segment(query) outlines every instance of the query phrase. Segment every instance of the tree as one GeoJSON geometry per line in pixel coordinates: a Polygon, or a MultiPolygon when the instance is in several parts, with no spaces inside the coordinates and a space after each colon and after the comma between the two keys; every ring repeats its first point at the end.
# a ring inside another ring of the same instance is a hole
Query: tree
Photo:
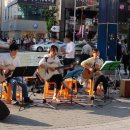
{"type": "Polygon", "coordinates": [[[50,32],[52,26],[57,24],[57,22],[55,14],[56,14],[58,10],[54,8],[50,9],[47,8],[46,10],[45,8],[44,15],[46,19],[47,31],[50,32]]]}

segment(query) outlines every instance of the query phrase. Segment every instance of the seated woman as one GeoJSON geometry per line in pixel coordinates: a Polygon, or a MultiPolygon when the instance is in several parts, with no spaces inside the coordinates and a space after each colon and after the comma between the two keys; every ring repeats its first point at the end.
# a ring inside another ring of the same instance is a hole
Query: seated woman
{"type": "MultiPolygon", "coordinates": [[[[62,85],[67,88],[71,91],[66,83],[63,79],[61,70],[60,69],[56,69],[56,67],[61,66],[60,59],[57,57],[58,49],[55,45],[52,45],[49,51],[49,54],[45,57],[41,59],[39,63],[39,67],[45,69],[46,71],[45,77],[44,79],[51,82],[55,82],[57,87],[54,90],[53,100],[56,100],[57,102],[61,101],[57,98],[57,95],[61,87],[61,85],[62,85]],[[49,79],[48,77],[49,75],[49,79]]],[[[44,94],[43,95],[43,103],[46,103],[46,98],[44,94]]]]}

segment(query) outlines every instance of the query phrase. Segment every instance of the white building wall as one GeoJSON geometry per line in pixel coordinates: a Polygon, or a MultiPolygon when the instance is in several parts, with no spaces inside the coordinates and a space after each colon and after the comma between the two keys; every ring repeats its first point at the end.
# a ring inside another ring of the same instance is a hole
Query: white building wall
{"type": "MultiPolygon", "coordinates": [[[[20,34],[23,32],[30,32],[43,33],[47,33],[46,24],[46,22],[44,21],[28,20],[16,20],[10,17],[13,16],[15,14],[16,10],[12,10],[12,9],[8,11],[8,7],[7,9],[9,3],[13,1],[14,0],[2,0],[2,11],[1,15],[2,13],[1,26],[1,30],[3,33],[4,35],[5,33],[9,35],[9,33],[13,33],[13,35],[17,35],[17,32],[20,32],[20,34]],[[32,27],[35,25],[33,24],[37,24],[38,27],[36,28],[32,27]],[[8,13],[9,11],[9,15],[8,13]]],[[[18,36],[13,36],[16,37],[18,36]]]]}

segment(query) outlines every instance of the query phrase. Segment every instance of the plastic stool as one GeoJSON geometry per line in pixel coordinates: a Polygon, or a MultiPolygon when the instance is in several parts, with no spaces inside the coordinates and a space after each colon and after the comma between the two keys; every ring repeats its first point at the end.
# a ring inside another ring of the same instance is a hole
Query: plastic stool
{"type": "MultiPolygon", "coordinates": [[[[2,83],[1,97],[1,99],[5,101],[9,104],[11,104],[12,97],[12,93],[10,92],[12,92],[12,88],[11,84],[10,84],[5,81],[5,82],[2,83]]],[[[16,98],[19,99],[20,99],[21,94],[20,93],[20,87],[18,84],[18,89],[16,94],[16,98]]]]}

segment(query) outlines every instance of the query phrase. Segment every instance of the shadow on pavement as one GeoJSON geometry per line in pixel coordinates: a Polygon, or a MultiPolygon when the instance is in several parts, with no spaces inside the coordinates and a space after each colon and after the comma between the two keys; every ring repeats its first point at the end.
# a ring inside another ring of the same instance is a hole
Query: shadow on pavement
{"type": "Polygon", "coordinates": [[[19,125],[30,126],[40,126],[49,127],[53,126],[45,123],[44,123],[31,119],[24,117],[16,115],[11,114],[11,115],[6,118],[6,119],[2,121],[2,123],[13,124],[19,125]]]}

